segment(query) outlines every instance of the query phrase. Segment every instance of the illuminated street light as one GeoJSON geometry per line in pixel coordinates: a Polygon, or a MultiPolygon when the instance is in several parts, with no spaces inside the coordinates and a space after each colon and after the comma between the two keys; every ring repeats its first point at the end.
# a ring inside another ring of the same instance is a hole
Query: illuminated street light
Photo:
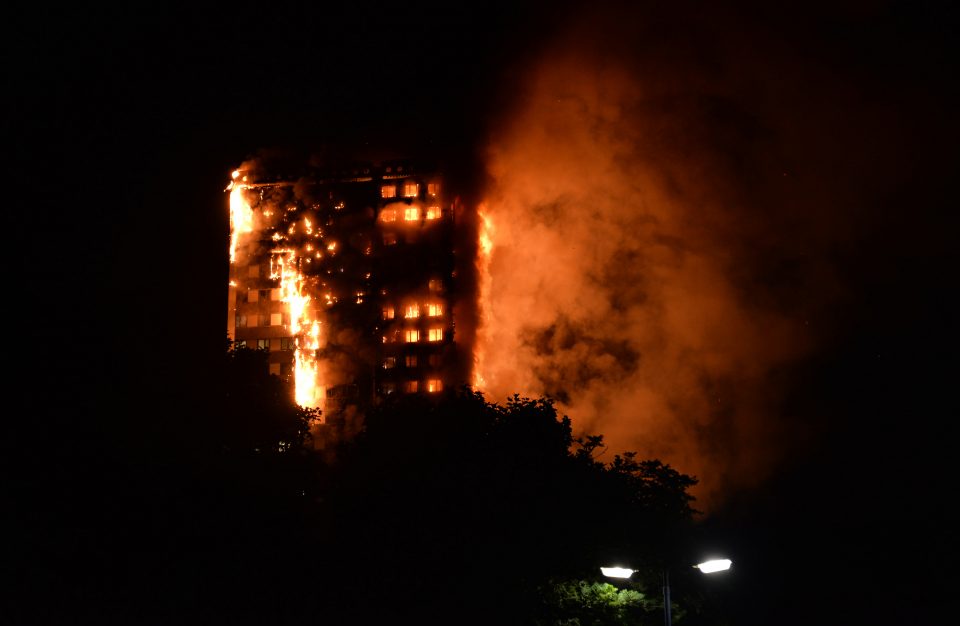
{"type": "Polygon", "coordinates": [[[693,567],[700,570],[703,574],[708,574],[716,572],[728,570],[732,566],[732,561],[728,559],[716,559],[712,560],[709,560],[694,566],[693,567]]]}
{"type": "Polygon", "coordinates": [[[629,578],[636,571],[631,569],[618,567],[600,567],[601,571],[604,576],[615,578],[629,578]]]}
{"type": "MultiPolygon", "coordinates": [[[[732,562],[730,559],[712,559],[692,566],[705,574],[709,574],[730,569],[732,562]]],[[[672,617],[669,578],[669,573],[665,568],[662,572],[664,607],[664,620],[665,626],[672,626],[672,617]]],[[[613,567],[600,567],[602,574],[607,577],[625,579],[630,578],[637,570],[615,566],[613,567]]]]}

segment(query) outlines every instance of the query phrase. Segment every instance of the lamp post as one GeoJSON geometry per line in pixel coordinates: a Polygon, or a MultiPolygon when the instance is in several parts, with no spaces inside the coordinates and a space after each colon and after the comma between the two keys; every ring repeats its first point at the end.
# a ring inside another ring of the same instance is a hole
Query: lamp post
{"type": "MultiPolygon", "coordinates": [[[[702,572],[700,573],[709,574],[727,570],[731,567],[732,563],[731,559],[711,559],[692,566],[702,572]]],[[[672,617],[669,578],[669,572],[665,567],[662,572],[662,577],[664,605],[664,622],[665,626],[672,626],[672,617]]],[[[629,579],[636,570],[620,567],[600,567],[601,571],[604,576],[614,578],[629,579]]]]}

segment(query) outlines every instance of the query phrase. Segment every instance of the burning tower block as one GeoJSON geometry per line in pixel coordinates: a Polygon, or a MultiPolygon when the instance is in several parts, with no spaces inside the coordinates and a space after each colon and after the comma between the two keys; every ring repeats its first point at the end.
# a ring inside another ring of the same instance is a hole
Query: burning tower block
{"type": "Polygon", "coordinates": [[[299,405],[321,408],[327,424],[337,423],[392,394],[435,394],[464,382],[464,363],[456,339],[453,315],[457,293],[454,239],[459,203],[447,195],[440,173],[408,163],[393,162],[279,175],[256,167],[234,171],[229,187],[231,219],[228,336],[238,344],[268,351],[270,372],[288,381],[299,405]]]}

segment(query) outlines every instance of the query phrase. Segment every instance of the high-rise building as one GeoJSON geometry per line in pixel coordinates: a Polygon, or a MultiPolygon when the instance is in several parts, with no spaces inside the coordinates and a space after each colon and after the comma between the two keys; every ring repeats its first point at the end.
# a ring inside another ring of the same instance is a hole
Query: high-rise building
{"type": "Polygon", "coordinates": [[[461,208],[456,197],[449,193],[439,172],[405,161],[288,173],[268,171],[256,165],[235,171],[229,189],[231,219],[228,336],[239,344],[268,351],[270,371],[288,381],[299,405],[321,407],[326,422],[332,423],[391,394],[435,394],[467,381],[467,350],[458,344],[454,312],[458,297],[457,266],[454,250],[461,208]]]}

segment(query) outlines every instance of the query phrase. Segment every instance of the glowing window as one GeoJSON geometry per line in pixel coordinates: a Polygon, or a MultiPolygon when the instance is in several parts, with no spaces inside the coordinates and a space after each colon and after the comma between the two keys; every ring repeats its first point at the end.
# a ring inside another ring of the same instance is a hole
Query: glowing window
{"type": "Polygon", "coordinates": [[[270,299],[274,301],[279,301],[281,298],[281,291],[279,288],[275,288],[270,290],[270,299]]]}
{"type": "Polygon", "coordinates": [[[439,183],[428,183],[427,188],[427,192],[430,196],[434,196],[438,195],[440,186],[439,183]]]}
{"type": "Polygon", "coordinates": [[[380,218],[382,222],[392,222],[396,221],[396,211],[393,209],[387,209],[380,212],[380,218]]]}
{"type": "Polygon", "coordinates": [[[410,319],[419,317],[419,307],[415,304],[413,305],[409,305],[405,307],[404,317],[410,319]]]}
{"type": "Polygon", "coordinates": [[[247,296],[247,301],[251,303],[255,303],[259,301],[259,290],[249,290],[247,296]]]}
{"type": "Polygon", "coordinates": [[[432,393],[436,393],[442,391],[443,388],[441,379],[428,379],[426,382],[426,386],[427,392],[432,393]]]}
{"type": "Polygon", "coordinates": [[[291,337],[282,337],[280,340],[280,350],[296,350],[296,342],[295,338],[291,337]]]}
{"type": "Polygon", "coordinates": [[[383,319],[387,320],[390,319],[394,319],[395,313],[394,307],[391,306],[383,308],[382,313],[383,319]]]}
{"type": "Polygon", "coordinates": [[[257,349],[262,349],[269,350],[270,346],[270,339],[257,339],[257,349]]]}
{"type": "Polygon", "coordinates": [[[405,330],[405,341],[409,343],[415,342],[419,342],[419,330],[415,329],[405,330]]]}
{"type": "Polygon", "coordinates": [[[419,384],[418,386],[418,381],[415,380],[411,381],[406,381],[404,385],[404,391],[407,393],[416,393],[418,390],[419,384]]]}
{"type": "Polygon", "coordinates": [[[442,341],[443,337],[443,328],[430,328],[429,331],[428,340],[432,342],[437,341],[442,341]]]}
{"type": "Polygon", "coordinates": [[[396,357],[386,357],[383,362],[383,369],[393,369],[396,365],[396,357]]]}
{"type": "Polygon", "coordinates": [[[406,355],[405,360],[405,366],[409,368],[417,367],[417,355],[406,355]]]}
{"type": "Polygon", "coordinates": [[[419,207],[409,207],[404,210],[404,217],[405,221],[415,221],[419,220],[419,207]]]}
{"type": "Polygon", "coordinates": [[[438,292],[443,290],[443,281],[439,279],[431,279],[428,284],[430,291],[438,292]]]}
{"type": "Polygon", "coordinates": [[[427,313],[429,317],[438,317],[443,315],[443,304],[427,304],[427,313]]]}
{"type": "Polygon", "coordinates": [[[439,206],[428,206],[426,212],[426,220],[433,220],[441,218],[441,210],[439,206]]]}
{"type": "Polygon", "coordinates": [[[247,341],[245,340],[240,340],[236,341],[235,346],[238,348],[246,348],[247,346],[247,341]]]}
{"type": "Polygon", "coordinates": [[[396,197],[396,189],[395,185],[383,185],[381,188],[381,198],[391,198],[396,197]]]}
{"type": "Polygon", "coordinates": [[[246,327],[248,324],[248,320],[246,315],[236,315],[236,327],[246,327]]]}
{"type": "Polygon", "coordinates": [[[247,316],[247,321],[246,325],[250,327],[256,327],[258,324],[258,317],[255,313],[251,315],[247,316]]]}
{"type": "Polygon", "coordinates": [[[282,325],[282,313],[272,313],[270,316],[270,326],[278,326],[282,325]]]}
{"type": "Polygon", "coordinates": [[[404,197],[417,197],[419,190],[419,185],[414,182],[405,182],[403,188],[403,193],[404,197]]]}

